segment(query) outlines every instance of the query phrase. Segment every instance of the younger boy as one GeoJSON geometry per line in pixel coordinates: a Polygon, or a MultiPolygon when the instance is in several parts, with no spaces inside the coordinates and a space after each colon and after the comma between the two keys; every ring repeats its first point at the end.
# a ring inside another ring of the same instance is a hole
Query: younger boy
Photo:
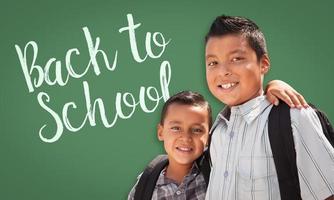
{"type": "MultiPolygon", "coordinates": [[[[153,200],[164,199],[173,199],[204,200],[207,185],[204,178],[195,161],[202,155],[205,146],[207,142],[208,135],[212,122],[211,109],[207,101],[200,94],[189,91],[183,91],[171,97],[167,100],[162,109],[161,118],[158,128],[157,135],[159,140],[164,142],[164,147],[168,157],[168,165],[161,172],[156,182],[152,197],[153,200]]],[[[285,96],[286,101],[290,101],[297,93],[288,85],[283,82],[273,81],[268,86],[268,93],[271,93],[271,99],[278,97],[282,98],[285,96]],[[286,95],[283,91],[287,91],[286,95]]],[[[133,200],[136,192],[138,181],[129,194],[128,199],[133,200]]],[[[295,104],[305,104],[302,95],[300,100],[294,100],[295,104]]]]}
{"type": "MultiPolygon", "coordinates": [[[[160,122],[158,126],[158,139],[164,142],[164,147],[167,154],[169,162],[167,166],[161,173],[156,183],[156,186],[152,196],[152,200],[165,199],[189,199],[196,200],[205,198],[206,184],[203,176],[200,172],[195,160],[202,155],[208,136],[209,129],[212,122],[211,109],[207,101],[198,93],[187,91],[183,91],[169,98],[164,105],[162,110],[160,122]]],[[[131,191],[128,197],[129,200],[134,199],[136,184],[131,191]]]]}
{"type": "MultiPolygon", "coordinates": [[[[268,136],[268,116],[272,106],[264,97],[262,84],[264,75],[268,72],[270,63],[263,34],[255,23],[248,19],[240,17],[220,16],[213,23],[206,37],[206,76],[209,89],[214,96],[231,108],[229,113],[224,110],[219,114],[214,126],[210,151],[212,167],[206,199],[211,200],[230,200],[243,199],[270,200],[280,199],[280,194],[278,181],[268,136]]],[[[334,150],[323,134],[320,123],[314,111],[309,108],[299,110],[291,108],[291,124],[295,145],[298,173],[302,199],[320,199],[333,198],[334,190],[334,150]]]]}

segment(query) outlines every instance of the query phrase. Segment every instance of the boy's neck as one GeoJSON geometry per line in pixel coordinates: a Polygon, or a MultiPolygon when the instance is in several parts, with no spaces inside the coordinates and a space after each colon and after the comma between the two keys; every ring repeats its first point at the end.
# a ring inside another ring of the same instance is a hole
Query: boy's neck
{"type": "Polygon", "coordinates": [[[167,167],[165,176],[170,179],[174,180],[175,181],[179,184],[183,181],[184,177],[189,173],[192,168],[192,164],[190,165],[184,165],[172,162],[169,162],[169,165],[167,167]]]}

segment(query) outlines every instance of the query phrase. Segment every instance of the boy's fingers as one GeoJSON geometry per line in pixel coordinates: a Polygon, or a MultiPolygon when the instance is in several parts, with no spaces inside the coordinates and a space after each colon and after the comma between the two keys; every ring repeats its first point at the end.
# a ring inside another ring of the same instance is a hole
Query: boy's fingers
{"type": "Polygon", "coordinates": [[[278,105],[278,98],[285,102],[286,103],[291,107],[293,108],[295,107],[299,108],[299,109],[303,107],[307,108],[308,106],[307,102],[305,101],[304,97],[294,90],[273,90],[267,93],[267,95],[268,101],[274,104],[274,105],[278,105]]]}
{"type": "Polygon", "coordinates": [[[304,108],[310,107],[309,106],[308,104],[302,95],[298,93],[296,95],[300,102],[301,102],[301,106],[302,104],[304,108]]]}
{"type": "Polygon", "coordinates": [[[279,95],[280,91],[278,90],[268,90],[266,96],[268,101],[273,104],[276,105],[278,105],[279,101],[278,97],[279,98],[280,98],[279,95]]]}
{"type": "Polygon", "coordinates": [[[309,106],[302,95],[295,91],[286,91],[287,93],[290,97],[293,102],[296,106],[298,108],[303,108],[301,107],[307,108],[309,106]]]}
{"type": "Polygon", "coordinates": [[[267,97],[268,101],[269,101],[275,105],[278,105],[279,101],[278,99],[282,100],[283,101],[289,105],[290,107],[294,107],[295,105],[294,106],[293,102],[290,97],[285,90],[272,90],[267,92],[267,97]]]}
{"type": "Polygon", "coordinates": [[[298,93],[294,91],[287,90],[286,92],[288,96],[289,96],[293,103],[298,109],[302,108],[302,104],[300,100],[297,96],[298,93]]]}
{"type": "Polygon", "coordinates": [[[267,92],[267,100],[271,103],[277,106],[279,102],[279,101],[273,94],[269,92],[268,94],[267,92]]]}
{"type": "Polygon", "coordinates": [[[295,106],[289,95],[288,95],[286,91],[282,91],[284,92],[280,92],[278,96],[278,97],[286,103],[291,107],[294,108],[295,106]]]}

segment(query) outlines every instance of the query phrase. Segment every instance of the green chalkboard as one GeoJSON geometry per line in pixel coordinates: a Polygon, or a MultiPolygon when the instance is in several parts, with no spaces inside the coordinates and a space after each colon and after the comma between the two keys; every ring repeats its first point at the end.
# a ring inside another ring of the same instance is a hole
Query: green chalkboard
{"type": "Polygon", "coordinates": [[[182,90],[193,90],[202,93],[212,105],[216,114],[223,106],[208,91],[205,78],[204,51],[204,36],[211,22],[217,15],[224,14],[245,16],[257,22],[265,34],[271,60],[271,69],[265,80],[278,79],[286,81],[303,94],[307,99],[326,111],[333,123],[334,83],[334,38],[333,10],[334,4],[329,1],[234,1],[134,1],[130,0],[88,1],[36,1],[2,0],[0,8],[1,29],[0,33],[1,79],[0,107],[1,111],[0,150],[0,199],[13,200],[46,200],[72,199],[89,200],[126,199],[127,194],[144,166],[157,154],[163,152],[162,144],[156,139],[156,127],[163,102],[170,95],[182,90]]]}

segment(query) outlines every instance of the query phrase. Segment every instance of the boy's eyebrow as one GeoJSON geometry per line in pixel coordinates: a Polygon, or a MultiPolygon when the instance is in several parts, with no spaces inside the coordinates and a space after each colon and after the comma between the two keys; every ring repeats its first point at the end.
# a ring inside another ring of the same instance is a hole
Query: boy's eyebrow
{"type": "Polygon", "coordinates": [[[211,57],[214,58],[217,56],[210,54],[208,55],[206,55],[206,59],[211,58],[211,57]]]}
{"type": "MultiPolygon", "coordinates": [[[[228,55],[239,53],[241,54],[245,54],[247,52],[244,50],[240,49],[236,49],[230,52],[228,52],[228,55]]],[[[207,56],[206,54],[206,59],[213,58],[214,58],[218,57],[212,54],[208,54],[207,56]]]]}
{"type": "Polygon", "coordinates": [[[202,128],[205,128],[205,125],[197,123],[196,123],[192,125],[199,126],[202,128]]]}
{"type": "MultiPolygon", "coordinates": [[[[191,125],[194,126],[200,126],[202,128],[206,128],[204,127],[206,126],[201,123],[195,123],[191,125]]],[[[168,122],[168,124],[182,124],[182,122],[180,121],[172,121],[168,122]]]]}
{"type": "Polygon", "coordinates": [[[181,122],[179,121],[171,121],[167,124],[181,124],[181,122]]]}
{"type": "Polygon", "coordinates": [[[246,51],[241,49],[238,49],[234,50],[228,53],[229,54],[233,54],[238,53],[245,54],[246,52],[246,51]]]}

